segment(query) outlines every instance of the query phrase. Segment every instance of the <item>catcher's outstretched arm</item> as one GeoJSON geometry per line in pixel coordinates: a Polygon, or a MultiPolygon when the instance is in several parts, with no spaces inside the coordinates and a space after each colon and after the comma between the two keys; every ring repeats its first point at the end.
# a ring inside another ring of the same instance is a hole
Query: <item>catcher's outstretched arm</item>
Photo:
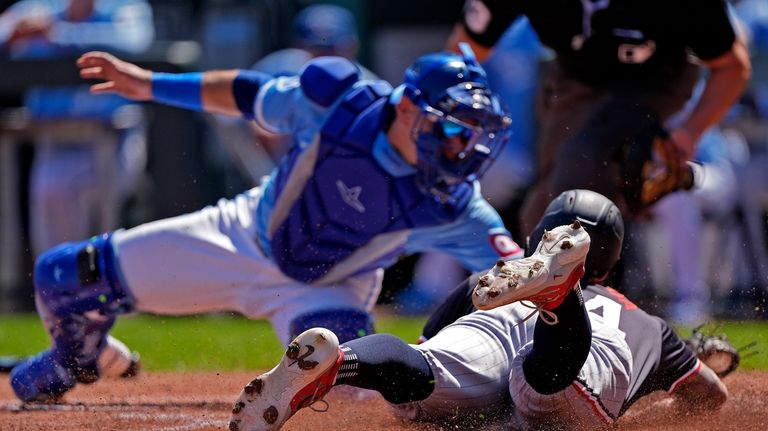
{"type": "Polygon", "coordinates": [[[155,101],[189,109],[233,116],[242,116],[241,110],[233,92],[233,84],[240,72],[239,70],[210,71],[205,73],[171,74],[156,73],[120,59],[108,53],[94,51],[83,54],[77,61],[77,65],[80,69],[80,77],[87,79],[96,79],[102,81],[91,86],[91,92],[95,94],[113,93],[137,101],[155,101]]]}
{"type": "Polygon", "coordinates": [[[682,414],[686,414],[702,412],[719,408],[727,399],[728,395],[727,388],[712,369],[702,362],[700,371],[680,384],[674,393],[674,403],[675,411],[682,414]]]}

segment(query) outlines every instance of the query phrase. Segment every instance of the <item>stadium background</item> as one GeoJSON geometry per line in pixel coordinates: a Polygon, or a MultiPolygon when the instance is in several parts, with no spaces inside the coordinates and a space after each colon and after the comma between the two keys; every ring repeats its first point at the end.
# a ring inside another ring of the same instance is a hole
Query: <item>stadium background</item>
{"type": "MultiPolygon", "coordinates": [[[[125,56],[133,61],[159,71],[182,71],[227,68],[247,68],[269,52],[289,46],[292,35],[291,22],[298,10],[317,1],[298,0],[150,0],[154,15],[156,38],[150,50],[139,56],[125,56]]],[[[120,226],[129,227],[148,221],[189,212],[215,202],[219,197],[230,197],[249,187],[218,140],[206,115],[153,104],[146,104],[149,125],[147,174],[138,192],[120,212],[120,226]]],[[[442,47],[452,25],[457,19],[463,2],[459,0],[409,2],[405,0],[325,1],[351,9],[356,17],[361,43],[358,59],[381,77],[392,82],[398,82],[406,66],[419,55],[442,47]]],[[[4,206],[13,213],[0,224],[0,312],[33,311],[31,277],[33,260],[29,245],[27,196],[28,176],[34,149],[33,145],[18,145],[11,154],[17,163],[13,187],[17,194],[10,203],[6,197],[4,206]]],[[[21,61],[9,61],[0,57],[0,133],[13,122],[13,108],[21,106],[23,90],[34,84],[49,85],[82,84],[72,59],[21,61]]],[[[388,273],[387,286],[399,285],[400,278],[409,276],[414,259],[409,259],[388,273]]],[[[0,13],[9,7],[14,1],[4,0],[0,2],[0,13]]]]}

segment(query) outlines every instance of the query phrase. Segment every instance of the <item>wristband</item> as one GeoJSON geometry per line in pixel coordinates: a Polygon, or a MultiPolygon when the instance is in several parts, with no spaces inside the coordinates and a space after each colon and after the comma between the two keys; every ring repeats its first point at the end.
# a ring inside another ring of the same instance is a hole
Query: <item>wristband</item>
{"type": "Polygon", "coordinates": [[[155,101],[165,104],[177,107],[198,111],[203,111],[201,98],[202,82],[203,72],[185,73],[163,73],[153,72],[152,77],[152,94],[155,101]]]}

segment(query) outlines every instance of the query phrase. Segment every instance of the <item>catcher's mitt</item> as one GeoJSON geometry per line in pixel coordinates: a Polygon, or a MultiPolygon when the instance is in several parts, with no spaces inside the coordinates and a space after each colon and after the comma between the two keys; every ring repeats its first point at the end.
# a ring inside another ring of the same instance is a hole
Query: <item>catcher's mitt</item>
{"type": "Polygon", "coordinates": [[[741,356],[739,352],[727,339],[725,335],[716,336],[703,334],[699,328],[695,328],[691,336],[686,340],[686,344],[695,352],[699,359],[716,373],[721,378],[725,377],[736,369],[740,365],[741,356]]]}

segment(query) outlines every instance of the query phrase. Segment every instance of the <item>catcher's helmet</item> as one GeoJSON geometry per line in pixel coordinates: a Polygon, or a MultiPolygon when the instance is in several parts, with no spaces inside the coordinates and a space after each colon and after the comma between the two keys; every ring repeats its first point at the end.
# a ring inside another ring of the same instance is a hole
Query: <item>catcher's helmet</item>
{"type": "Polygon", "coordinates": [[[620,258],[624,233],[624,225],[622,216],[619,210],[613,202],[604,196],[594,191],[580,189],[566,191],[562,193],[548,205],[542,218],[527,239],[526,256],[531,255],[536,248],[545,230],[550,230],[558,226],[572,223],[575,219],[580,221],[590,236],[591,242],[590,249],[585,263],[586,277],[599,279],[605,276],[620,258]]]}
{"type": "Polygon", "coordinates": [[[497,96],[490,90],[485,72],[477,62],[469,46],[462,46],[462,55],[447,52],[430,54],[421,57],[406,70],[403,84],[394,92],[412,100],[422,111],[414,126],[412,134],[418,149],[418,168],[421,175],[421,186],[439,196],[443,195],[454,185],[467,180],[471,181],[480,177],[502,149],[509,138],[511,121],[497,96]]]}

